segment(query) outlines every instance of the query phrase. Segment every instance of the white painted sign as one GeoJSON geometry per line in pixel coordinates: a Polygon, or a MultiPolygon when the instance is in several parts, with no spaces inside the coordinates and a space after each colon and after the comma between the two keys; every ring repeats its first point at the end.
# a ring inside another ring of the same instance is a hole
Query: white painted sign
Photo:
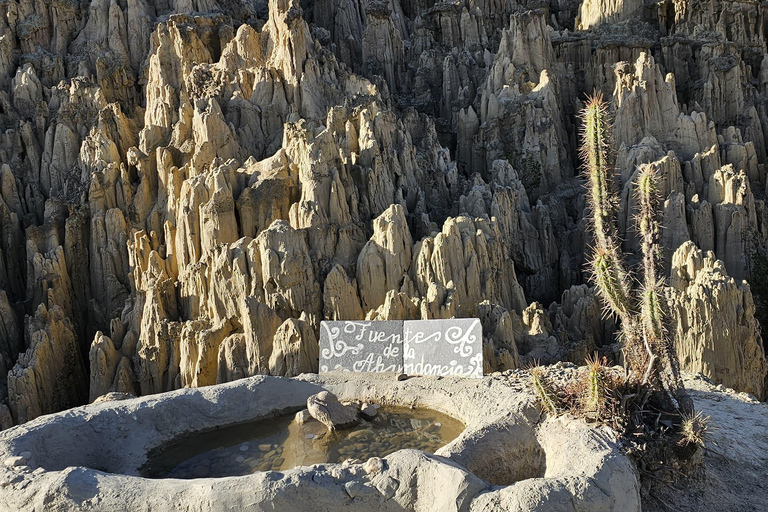
{"type": "Polygon", "coordinates": [[[320,372],[335,371],[366,372],[395,372],[416,375],[455,376],[474,378],[481,378],[483,374],[482,329],[479,319],[467,319],[400,321],[321,321],[320,350],[320,372]]]}

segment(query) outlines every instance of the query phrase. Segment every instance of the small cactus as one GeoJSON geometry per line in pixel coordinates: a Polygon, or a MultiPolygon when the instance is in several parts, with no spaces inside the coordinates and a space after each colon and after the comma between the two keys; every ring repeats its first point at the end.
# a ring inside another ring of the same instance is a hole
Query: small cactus
{"type": "Polygon", "coordinates": [[[593,358],[587,358],[587,381],[582,398],[582,408],[587,417],[595,420],[599,420],[605,408],[606,392],[606,388],[604,367],[596,354],[593,358]]]}
{"type": "Polygon", "coordinates": [[[681,439],[679,443],[682,446],[692,444],[704,447],[709,438],[711,429],[710,422],[711,418],[700,412],[694,413],[683,413],[680,429],[681,439]]]}
{"type": "Polygon", "coordinates": [[[557,414],[559,408],[557,395],[547,381],[541,366],[537,364],[533,364],[529,369],[530,374],[532,378],[534,390],[543,411],[553,415],[557,414]]]}

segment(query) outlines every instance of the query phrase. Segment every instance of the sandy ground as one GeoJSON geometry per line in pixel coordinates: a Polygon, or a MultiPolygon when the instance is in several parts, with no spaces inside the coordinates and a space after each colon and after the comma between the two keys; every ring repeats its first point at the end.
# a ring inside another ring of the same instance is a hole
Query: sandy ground
{"type": "Polygon", "coordinates": [[[699,377],[686,378],[686,385],[693,395],[697,409],[711,417],[711,433],[704,454],[702,467],[691,477],[679,481],[673,485],[661,483],[654,485],[649,494],[644,497],[643,510],[651,512],[687,511],[706,512],[717,512],[768,511],[768,404],[759,402],[749,395],[714,385],[699,377]]]}

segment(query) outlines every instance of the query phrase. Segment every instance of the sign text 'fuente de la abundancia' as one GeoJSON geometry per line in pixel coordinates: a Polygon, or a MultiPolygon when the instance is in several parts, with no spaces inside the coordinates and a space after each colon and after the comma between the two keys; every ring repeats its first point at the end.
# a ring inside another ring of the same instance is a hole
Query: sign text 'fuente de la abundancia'
{"type": "Polygon", "coordinates": [[[417,375],[454,376],[481,378],[483,374],[482,329],[479,318],[464,319],[397,321],[321,321],[320,352],[320,372],[335,371],[366,372],[394,372],[417,375]]]}

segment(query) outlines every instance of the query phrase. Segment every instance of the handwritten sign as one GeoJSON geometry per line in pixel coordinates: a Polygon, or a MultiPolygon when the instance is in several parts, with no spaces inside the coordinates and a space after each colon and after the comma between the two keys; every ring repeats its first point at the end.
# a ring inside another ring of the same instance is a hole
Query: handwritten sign
{"type": "Polygon", "coordinates": [[[453,376],[481,378],[483,374],[482,329],[479,319],[453,319],[447,320],[389,321],[321,321],[320,350],[320,372],[335,371],[366,372],[394,372],[418,375],[453,376]]]}
{"type": "Polygon", "coordinates": [[[320,371],[387,372],[403,372],[403,321],[322,321],[321,325],[320,346],[320,371]]]}
{"type": "Polygon", "coordinates": [[[452,319],[450,320],[421,320],[404,322],[404,373],[409,374],[444,376],[456,376],[472,378],[483,378],[482,329],[479,319],[452,319]]]}

